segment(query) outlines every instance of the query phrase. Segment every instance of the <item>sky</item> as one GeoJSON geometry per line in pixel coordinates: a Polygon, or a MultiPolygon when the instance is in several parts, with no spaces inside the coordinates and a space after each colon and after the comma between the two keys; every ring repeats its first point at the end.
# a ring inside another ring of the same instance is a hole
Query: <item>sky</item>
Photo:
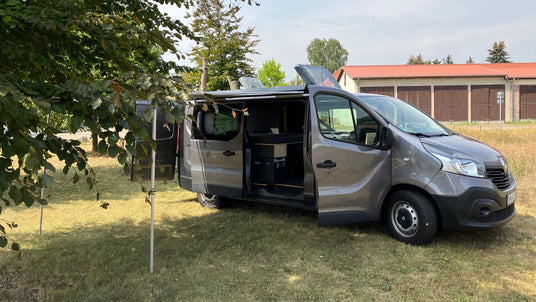
{"type": "MultiPolygon", "coordinates": [[[[391,65],[406,64],[410,55],[422,54],[424,59],[441,59],[450,54],[456,64],[463,64],[470,57],[477,63],[484,63],[490,49],[495,41],[504,41],[511,60],[515,62],[536,62],[536,1],[532,0],[485,0],[335,0],[257,0],[261,6],[243,4],[239,14],[244,17],[242,23],[243,27],[254,27],[256,33],[261,41],[256,48],[259,54],[250,56],[256,69],[261,67],[263,62],[272,58],[281,64],[287,79],[292,79],[295,75],[293,68],[296,64],[308,64],[306,48],[314,38],[336,38],[349,53],[347,65],[391,65]]],[[[176,10],[166,10],[170,15],[183,19],[184,12],[176,10]]],[[[186,41],[180,48],[187,52],[193,45],[186,41]]],[[[191,63],[181,62],[186,65],[191,63]]]]}

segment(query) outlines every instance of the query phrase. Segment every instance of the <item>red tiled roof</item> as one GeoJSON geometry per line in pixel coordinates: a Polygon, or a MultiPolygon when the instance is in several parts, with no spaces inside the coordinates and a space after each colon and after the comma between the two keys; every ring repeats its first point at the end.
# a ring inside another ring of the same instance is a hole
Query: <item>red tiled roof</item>
{"type": "Polygon", "coordinates": [[[360,66],[343,66],[333,74],[337,80],[338,80],[343,71],[349,75],[352,79],[361,78],[400,78],[435,77],[458,77],[481,76],[501,76],[511,78],[536,78],[536,63],[497,63],[495,64],[453,64],[419,65],[382,65],[360,66]]]}

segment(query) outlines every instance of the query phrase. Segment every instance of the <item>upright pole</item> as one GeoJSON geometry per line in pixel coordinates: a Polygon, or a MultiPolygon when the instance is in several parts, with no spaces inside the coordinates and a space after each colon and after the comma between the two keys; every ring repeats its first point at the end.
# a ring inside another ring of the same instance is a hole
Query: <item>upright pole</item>
{"type": "Polygon", "coordinates": [[[497,102],[499,105],[499,124],[501,130],[502,128],[502,105],[504,102],[504,92],[500,91],[498,92],[497,93],[497,102]]]}
{"type": "MultiPolygon", "coordinates": [[[[156,151],[154,148],[152,151],[151,180],[151,228],[150,233],[151,231],[150,238],[150,273],[154,273],[154,206],[155,184],[155,177],[156,155],[156,151]]],[[[152,129],[152,139],[156,142],[157,122],[157,107],[154,110],[152,129]]]]}
{"type": "MultiPolygon", "coordinates": [[[[43,212],[43,204],[41,204],[40,207],[40,217],[39,226],[38,235],[40,235],[42,234],[42,230],[43,212]]],[[[41,199],[44,199],[45,194],[45,190],[43,186],[41,189],[41,199]]],[[[46,175],[46,167],[43,167],[43,176],[46,175]]]]}
{"type": "MultiPolygon", "coordinates": [[[[39,226],[38,235],[41,235],[42,234],[42,230],[43,212],[43,204],[41,204],[40,207],[40,217],[39,226]]],[[[44,199],[45,195],[45,191],[44,186],[41,189],[41,199],[44,199]]],[[[50,111],[49,114],[47,116],[47,126],[49,125],[50,121],[50,111]]],[[[46,175],[46,167],[43,167],[43,176],[46,175]]],[[[45,134],[44,139],[46,139],[46,135],[45,134]]]]}
{"type": "Polygon", "coordinates": [[[499,119],[500,129],[502,129],[502,100],[501,103],[499,105],[499,119]]]}

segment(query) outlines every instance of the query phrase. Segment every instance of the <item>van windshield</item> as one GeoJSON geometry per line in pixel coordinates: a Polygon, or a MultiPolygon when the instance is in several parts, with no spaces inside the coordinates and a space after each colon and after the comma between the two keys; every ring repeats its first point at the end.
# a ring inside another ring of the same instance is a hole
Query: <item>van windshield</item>
{"type": "Polygon", "coordinates": [[[380,95],[358,95],[357,97],[362,101],[371,107],[387,121],[403,131],[412,134],[426,136],[438,136],[449,135],[446,129],[437,122],[423,112],[401,100],[392,97],[380,95]]]}

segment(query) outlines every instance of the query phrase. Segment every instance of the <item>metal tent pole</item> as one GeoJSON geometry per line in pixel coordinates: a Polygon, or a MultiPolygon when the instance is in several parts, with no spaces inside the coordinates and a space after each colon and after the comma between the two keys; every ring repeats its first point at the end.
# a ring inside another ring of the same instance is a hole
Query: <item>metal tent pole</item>
{"type": "MultiPolygon", "coordinates": [[[[39,226],[38,235],[41,235],[42,234],[42,230],[43,212],[43,204],[41,204],[40,207],[40,217],[39,226]]],[[[41,189],[41,199],[44,199],[45,193],[44,185],[41,189]]],[[[50,121],[50,111],[49,114],[47,116],[47,126],[49,125],[50,121]]],[[[46,175],[46,167],[43,167],[43,176],[46,175]]],[[[44,139],[46,139],[47,138],[45,134],[44,139]]]]}
{"type": "MultiPolygon", "coordinates": [[[[151,180],[151,218],[150,251],[150,273],[154,273],[154,206],[155,184],[155,177],[156,155],[156,151],[154,148],[152,151],[151,180]]],[[[156,142],[157,118],[157,110],[155,107],[154,111],[152,129],[152,139],[156,142]]]]}

